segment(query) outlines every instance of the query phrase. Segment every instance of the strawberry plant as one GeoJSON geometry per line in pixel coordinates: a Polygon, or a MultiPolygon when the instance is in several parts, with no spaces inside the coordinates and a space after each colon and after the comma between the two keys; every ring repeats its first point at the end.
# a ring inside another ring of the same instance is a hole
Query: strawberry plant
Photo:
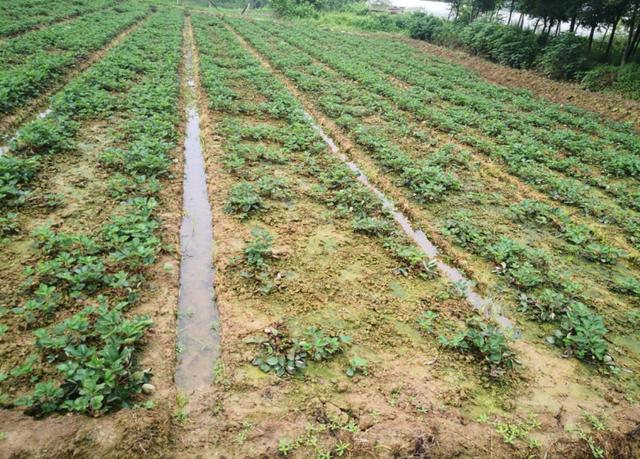
{"type": "Polygon", "coordinates": [[[460,352],[473,354],[485,364],[488,374],[493,378],[498,378],[517,365],[517,361],[515,353],[509,349],[506,336],[503,333],[496,325],[490,324],[479,319],[475,318],[467,322],[467,327],[450,338],[443,335],[439,336],[439,340],[442,346],[456,350],[460,352]]]}

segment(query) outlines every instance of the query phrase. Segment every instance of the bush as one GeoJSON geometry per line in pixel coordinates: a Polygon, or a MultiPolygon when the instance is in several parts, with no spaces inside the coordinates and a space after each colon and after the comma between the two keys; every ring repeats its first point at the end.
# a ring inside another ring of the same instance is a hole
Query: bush
{"type": "Polygon", "coordinates": [[[582,86],[590,90],[594,91],[610,89],[621,92],[628,97],[636,100],[640,100],[640,64],[628,64],[623,67],[619,67],[608,65],[600,65],[591,70],[586,72],[581,82],[582,86]]]}
{"type": "Polygon", "coordinates": [[[552,39],[545,48],[539,60],[538,67],[546,76],[556,79],[567,80],[574,79],[578,77],[589,68],[589,53],[584,39],[569,33],[565,33],[556,38],[552,39]]]}
{"type": "Polygon", "coordinates": [[[410,18],[408,25],[409,34],[411,38],[432,42],[436,40],[443,30],[445,21],[440,18],[422,13],[414,13],[410,18]]]}

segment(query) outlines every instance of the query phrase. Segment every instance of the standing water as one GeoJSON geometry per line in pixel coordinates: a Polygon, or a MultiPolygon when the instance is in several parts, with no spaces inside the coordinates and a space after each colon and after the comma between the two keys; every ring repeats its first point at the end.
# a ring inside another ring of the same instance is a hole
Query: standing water
{"type": "Polygon", "coordinates": [[[463,288],[467,302],[482,314],[495,320],[502,328],[511,330],[515,329],[509,319],[500,314],[501,308],[494,302],[482,297],[471,287],[470,283],[458,269],[448,265],[437,258],[438,250],[434,244],[429,240],[424,232],[420,230],[414,230],[408,218],[396,209],[392,201],[370,182],[368,178],[361,169],[344,154],[340,152],[333,139],[326,134],[309,113],[303,112],[306,118],[334,154],[338,156],[351,170],[357,174],[357,179],[375,194],[381,201],[385,209],[391,212],[395,220],[402,229],[420,248],[427,257],[434,260],[440,272],[451,282],[463,288]]]}
{"type": "Polygon", "coordinates": [[[185,94],[187,122],[186,136],[184,146],[185,161],[183,191],[184,214],[180,234],[182,258],[181,262],[178,316],[178,359],[175,377],[177,388],[182,391],[191,391],[209,386],[213,379],[214,364],[220,353],[220,339],[218,331],[219,316],[214,295],[214,272],[212,263],[213,241],[212,215],[208,197],[205,167],[200,140],[200,118],[198,113],[195,86],[195,68],[193,60],[193,42],[190,21],[186,26],[187,33],[185,37],[185,71],[188,79],[185,94]]]}

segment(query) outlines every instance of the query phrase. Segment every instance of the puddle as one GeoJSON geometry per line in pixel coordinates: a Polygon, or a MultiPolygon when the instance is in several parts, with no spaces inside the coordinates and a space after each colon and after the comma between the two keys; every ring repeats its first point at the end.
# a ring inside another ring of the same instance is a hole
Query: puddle
{"type": "Polygon", "coordinates": [[[504,329],[515,331],[513,324],[509,319],[501,314],[501,307],[496,303],[480,295],[473,289],[469,280],[457,269],[438,259],[438,249],[427,237],[423,231],[414,229],[406,216],[395,208],[393,202],[371,183],[361,169],[344,154],[340,152],[333,139],[326,134],[309,113],[305,111],[304,116],[311,123],[313,127],[334,154],[338,156],[351,170],[357,174],[357,180],[363,184],[381,200],[385,209],[389,210],[400,227],[421,249],[429,259],[434,259],[439,270],[450,282],[464,286],[465,297],[469,304],[486,317],[492,318],[498,325],[504,329]]]}
{"type": "Polygon", "coordinates": [[[186,100],[187,104],[186,112],[187,118],[186,136],[184,145],[185,165],[184,169],[183,196],[184,215],[180,232],[180,240],[182,253],[178,313],[178,360],[176,368],[175,380],[178,390],[188,392],[210,386],[213,380],[214,364],[220,354],[219,315],[214,296],[214,271],[212,263],[213,241],[212,217],[208,194],[204,160],[200,140],[200,119],[196,104],[193,56],[193,41],[188,39],[185,54],[185,68],[188,76],[186,100]]]}

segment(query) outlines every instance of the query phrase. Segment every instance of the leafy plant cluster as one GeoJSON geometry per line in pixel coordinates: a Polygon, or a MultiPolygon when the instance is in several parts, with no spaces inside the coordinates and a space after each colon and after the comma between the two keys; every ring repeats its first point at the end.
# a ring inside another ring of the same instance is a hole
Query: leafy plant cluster
{"type": "Polygon", "coordinates": [[[612,365],[611,357],[607,354],[608,348],[605,338],[606,330],[602,317],[592,311],[578,299],[579,289],[569,281],[563,279],[553,271],[547,254],[539,250],[534,250],[504,236],[497,237],[487,231],[477,228],[471,221],[469,214],[458,214],[448,221],[445,230],[455,241],[473,252],[499,264],[497,272],[505,276],[512,285],[520,291],[520,309],[539,321],[557,323],[559,326],[550,342],[559,346],[567,352],[583,360],[612,365]]]}
{"type": "Polygon", "coordinates": [[[6,0],[0,7],[1,14],[0,17],[0,36],[9,36],[17,34],[42,25],[46,25],[66,18],[70,18],[91,12],[109,6],[111,2],[107,0],[76,0],[72,3],[65,0],[54,0],[46,2],[26,2],[19,0],[6,0]]]}
{"type": "Polygon", "coordinates": [[[621,250],[602,243],[588,226],[573,222],[569,215],[561,209],[533,200],[525,200],[518,204],[511,206],[510,211],[516,220],[525,223],[530,222],[542,226],[549,226],[559,231],[562,238],[571,244],[580,247],[580,254],[590,260],[604,264],[615,264],[619,258],[624,255],[621,250]]]}
{"type": "MultiPolygon", "coordinates": [[[[267,337],[260,342],[261,351],[251,362],[265,373],[274,372],[277,376],[302,375],[310,362],[320,362],[330,360],[345,351],[351,343],[351,337],[344,335],[328,335],[320,329],[312,327],[306,329],[302,338],[291,338],[285,328],[275,326],[265,330],[267,337]]],[[[350,367],[352,374],[359,370],[366,368],[366,364],[358,360],[350,367]]]]}
{"type": "MultiPolygon", "coordinates": [[[[96,415],[108,410],[127,405],[132,395],[140,392],[142,384],[148,381],[150,375],[136,369],[134,351],[140,344],[144,333],[153,323],[146,317],[128,318],[124,313],[139,301],[136,292],[144,279],[142,268],[153,263],[160,248],[160,239],[156,237],[157,223],[150,218],[156,205],[155,201],[140,199],[123,207],[124,213],[112,223],[107,223],[97,235],[85,236],[54,232],[49,228],[40,228],[36,235],[42,258],[35,267],[26,268],[28,279],[25,285],[27,300],[13,309],[13,313],[24,318],[28,324],[42,326],[34,331],[40,364],[54,365],[63,383],[59,383],[54,379],[36,382],[34,391],[13,401],[16,406],[27,406],[30,414],[45,415],[55,411],[78,411],[96,415]],[[75,304],[84,305],[80,311],[61,321],[55,321],[57,309],[75,304]]],[[[34,376],[36,381],[41,377],[38,371],[34,376]]]]}
{"type": "Polygon", "coordinates": [[[439,341],[443,347],[454,349],[460,352],[473,354],[485,364],[488,374],[493,378],[498,378],[518,364],[515,353],[509,348],[507,338],[503,332],[498,326],[487,322],[478,318],[474,318],[467,321],[466,328],[449,338],[444,335],[439,335],[439,341]]]}
{"type": "MultiPolygon", "coordinates": [[[[408,244],[406,238],[396,230],[393,220],[376,196],[359,183],[353,173],[336,159],[326,155],[326,148],[303,115],[299,104],[280,83],[253,58],[249,59],[246,52],[219,20],[194,17],[196,43],[207,43],[212,35],[226,43],[224,50],[199,47],[202,54],[200,65],[210,103],[227,113],[234,114],[244,110],[268,119],[286,120],[286,127],[257,123],[251,125],[232,117],[225,117],[222,132],[225,138],[225,167],[233,174],[251,178],[237,183],[231,188],[225,209],[245,219],[263,210],[267,206],[266,198],[288,198],[289,194],[276,177],[266,177],[263,171],[256,180],[253,166],[264,165],[289,164],[292,153],[303,152],[306,163],[302,172],[321,182],[315,193],[323,202],[336,210],[339,215],[352,218],[352,226],[355,231],[379,238],[390,253],[402,263],[396,272],[431,277],[437,276],[437,268],[412,244],[408,244]],[[267,100],[250,108],[246,104],[249,97],[235,88],[241,88],[245,92],[253,89],[267,100]],[[221,106],[215,105],[223,96],[233,93],[234,97],[221,106]],[[251,83],[242,86],[243,80],[251,83]]],[[[441,177],[430,178],[427,174],[452,158],[465,164],[465,155],[449,146],[434,156],[433,162],[425,163],[424,181],[418,177],[419,173],[412,172],[412,179],[416,187],[428,188],[427,181],[431,180],[433,190],[455,185],[455,180],[443,172],[441,177]]],[[[253,270],[251,276],[266,279],[263,272],[253,270]]],[[[405,159],[407,170],[412,161],[405,159]]]]}
{"type": "MultiPolygon", "coordinates": [[[[323,114],[333,118],[366,148],[384,150],[386,133],[414,135],[420,132],[400,112],[412,113],[418,123],[429,123],[442,132],[451,133],[458,140],[504,165],[507,171],[559,202],[578,208],[591,218],[621,228],[634,245],[640,241],[640,220],[628,209],[633,190],[594,172],[601,170],[607,175],[606,163],[617,155],[637,152],[637,137],[628,126],[603,122],[579,109],[551,104],[538,104],[530,94],[502,89],[484,82],[458,67],[412,51],[394,42],[364,39],[355,35],[336,34],[310,27],[294,26],[285,30],[268,21],[253,22],[228,19],[229,23],[244,36],[301,90],[313,96],[323,114]],[[389,76],[412,85],[407,89],[397,88],[389,82],[389,76]],[[594,190],[595,185],[621,205],[613,205],[594,190]],[[369,117],[375,117],[375,129],[361,122],[369,117]],[[379,60],[381,53],[389,57],[388,62],[379,60]],[[370,64],[364,72],[358,62],[370,64]]],[[[500,259],[498,269],[516,287],[531,296],[547,288],[576,300],[577,286],[549,268],[549,255],[513,245],[510,241],[499,241],[491,236],[492,259],[500,259]]],[[[604,264],[613,263],[623,254],[599,240],[593,239],[580,248],[585,256],[604,264]]],[[[406,164],[402,157],[391,155],[380,163],[387,170],[406,164]]],[[[384,227],[364,219],[356,224],[374,232],[384,231],[384,227]]],[[[583,228],[564,224],[570,238],[577,237],[583,228]]]]}
{"type": "MultiPolygon", "coordinates": [[[[140,106],[128,107],[119,101],[117,96],[124,97],[135,81],[142,75],[154,69],[153,61],[140,59],[140,53],[149,53],[158,44],[154,41],[147,41],[153,28],[167,19],[155,17],[129,36],[125,41],[114,47],[108,55],[66,86],[52,101],[51,111],[46,117],[29,122],[20,129],[12,143],[10,152],[0,156],[0,208],[14,207],[23,203],[28,195],[28,186],[37,173],[43,155],[56,154],[73,148],[75,136],[82,121],[104,117],[118,109],[151,110],[154,103],[157,108],[163,108],[152,120],[150,127],[145,126],[148,115],[140,111],[138,119],[131,119],[127,125],[128,131],[139,139],[126,154],[120,150],[116,153],[111,151],[105,152],[106,163],[118,166],[117,158],[121,161],[120,166],[125,172],[143,174],[146,178],[166,170],[171,162],[161,153],[172,139],[166,137],[168,132],[172,132],[171,124],[177,117],[175,110],[168,110],[165,99],[175,96],[177,89],[175,81],[166,77],[162,83],[157,79],[135,89],[128,100],[140,106]],[[148,98],[134,97],[137,92],[142,93],[148,98]]],[[[167,41],[167,46],[174,44],[175,40],[167,41]]]]}
{"type": "Polygon", "coordinates": [[[285,199],[290,197],[291,193],[287,182],[283,179],[271,176],[264,175],[254,183],[243,181],[236,184],[231,188],[224,208],[227,213],[236,214],[240,219],[245,219],[254,214],[267,208],[265,199],[269,198],[278,199],[285,199]]]}

